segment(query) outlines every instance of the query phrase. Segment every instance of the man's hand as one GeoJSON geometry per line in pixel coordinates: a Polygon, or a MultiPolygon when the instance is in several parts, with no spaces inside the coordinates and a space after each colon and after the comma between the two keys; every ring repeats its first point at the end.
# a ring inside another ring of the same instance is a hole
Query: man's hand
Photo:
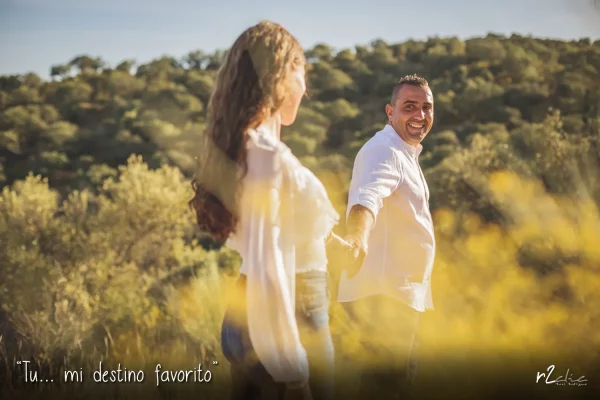
{"type": "Polygon", "coordinates": [[[344,238],[352,247],[352,261],[346,267],[349,279],[350,278],[354,277],[358,272],[362,266],[368,252],[368,240],[370,232],[375,220],[373,215],[370,210],[363,206],[359,205],[354,205],[351,210],[348,217],[348,227],[349,233],[344,238]]]}
{"type": "Polygon", "coordinates": [[[346,266],[347,274],[348,278],[353,278],[359,271],[363,264],[365,259],[368,252],[368,247],[367,240],[364,236],[360,236],[351,234],[345,237],[345,240],[350,244],[351,248],[350,252],[351,256],[350,263],[346,266]]]}

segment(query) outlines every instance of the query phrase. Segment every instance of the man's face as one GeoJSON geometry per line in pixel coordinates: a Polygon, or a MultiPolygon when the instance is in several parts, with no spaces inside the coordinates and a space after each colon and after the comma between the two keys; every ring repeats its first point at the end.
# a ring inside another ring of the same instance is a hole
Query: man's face
{"type": "Polygon", "coordinates": [[[397,93],[395,104],[390,104],[386,105],[386,113],[392,126],[404,141],[413,146],[417,146],[425,137],[432,127],[434,119],[433,102],[433,97],[430,88],[411,85],[403,85],[397,93]]]}

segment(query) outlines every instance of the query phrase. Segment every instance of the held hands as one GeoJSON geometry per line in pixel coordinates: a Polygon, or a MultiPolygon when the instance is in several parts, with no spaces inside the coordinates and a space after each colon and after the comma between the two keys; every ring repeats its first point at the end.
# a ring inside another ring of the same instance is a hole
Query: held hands
{"type": "Polygon", "coordinates": [[[349,262],[346,267],[348,278],[353,278],[360,270],[368,253],[368,238],[375,221],[375,214],[369,209],[362,205],[357,204],[352,207],[347,219],[348,233],[344,239],[350,244],[352,249],[351,254],[352,261],[349,262]]]}
{"type": "Polygon", "coordinates": [[[364,238],[354,235],[349,235],[344,239],[332,232],[327,242],[329,258],[333,261],[332,264],[342,266],[335,269],[346,270],[349,278],[353,278],[360,269],[367,254],[367,243],[364,238]]]}
{"type": "Polygon", "coordinates": [[[351,235],[346,236],[345,241],[351,246],[350,253],[351,259],[346,268],[347,272],[347,277],[352,278],[358,273],[364,262],[365,258],[368,253],[368,246],[366,238],[358,235],[351,235]]]}
{"type": "Polygon", "coordinates": [[[336,253],[340,252],[345,253],[349,252],[352,248],[351,244],[332,231],[327,239],[326,243],[328,250],[336,253]]]}

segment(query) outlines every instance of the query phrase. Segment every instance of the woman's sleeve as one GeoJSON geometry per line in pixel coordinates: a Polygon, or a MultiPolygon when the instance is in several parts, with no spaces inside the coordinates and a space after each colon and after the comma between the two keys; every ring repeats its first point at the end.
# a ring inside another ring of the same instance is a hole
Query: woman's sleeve
{"type": "Polygon", "coordinates": [[[247,273],[247,311],[250,337],[254,349],[260,361],[276,382],[305,382],[309,377],[306,352],[301,344],[295,315],[295,277],[294,254],[290,254],[290,248],[284,245],[281,216],[282,200],[282,182],[284,178],[282,171],[281,158],[276,151],[260,151],[260,161],[255,157],[253,167],[246,181],[244,207],[241,214],[247,219],[243,225],[247,230],[244,234],[247,256],[244,260],[247,273]]]}

